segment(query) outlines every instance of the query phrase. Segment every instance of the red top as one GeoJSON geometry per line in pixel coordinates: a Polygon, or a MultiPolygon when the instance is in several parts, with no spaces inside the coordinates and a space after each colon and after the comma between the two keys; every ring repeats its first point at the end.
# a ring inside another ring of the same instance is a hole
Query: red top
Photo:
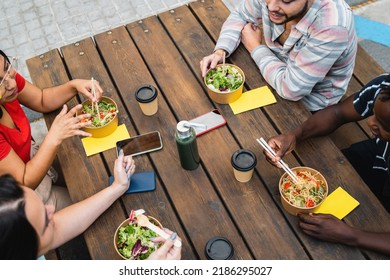
{"type": "MultiPolygon", "coordinates": [[[[0,160],[4,159],[8,155],[12,148],[26,164],[30,159],[31,141],[31,129],[28,118],[26,116],[17,98],[15,101],[10,102],[3,104],[8,113],[11,117],[16,127],[17,128],[10,128],[0,124],[0,160]]],[[[23,90],[26,82],[24,78],[18,73],[17,73],[15,77],[16,84],[19,92],[23,90]]]]}

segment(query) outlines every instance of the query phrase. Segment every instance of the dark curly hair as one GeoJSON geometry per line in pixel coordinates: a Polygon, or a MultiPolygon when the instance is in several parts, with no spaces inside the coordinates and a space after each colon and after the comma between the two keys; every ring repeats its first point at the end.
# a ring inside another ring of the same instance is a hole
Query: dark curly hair
{"type": "Polygon", "coordinates": [[[39,242],[39,238],[37,233],[26,217],[25,208],[25,199],[23,190],[14,178],[10,175],[2,175],[0,178],[0,259],[4,260],[31,259],[37,259],[39,242]]]}
{"type": "MultiPolygon", "coordinates": [[[[9,64],[10,62],[10,61],[7,55],[1,50],[0,51],[0,55],[3,56],[6,61],[8,61],[9,64]]],[[[5,72],[7,69],[4,69],[5,72]]]]}

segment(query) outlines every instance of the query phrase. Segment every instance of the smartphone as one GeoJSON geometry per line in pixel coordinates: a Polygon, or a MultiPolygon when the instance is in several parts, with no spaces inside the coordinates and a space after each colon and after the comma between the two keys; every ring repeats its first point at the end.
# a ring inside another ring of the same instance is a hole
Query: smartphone
{"type": "MultiPolygon", "coordinates": [[[[130,184],[128,190],[124,193],[128,194],[131,193],[135,193],[153,191],[156,189],[155,173],[152,171],[147,171],[149,172],[144,172],[134,173],[131,178],[130,184]]],[[[110,175],[109,180],[109,185],[113,184],[114,177],[110,175]]]]}
{"type": "Polygon", "coordinates": [[[132,137],[131,138],[119,141],[116,144],[116,151],[118,157],[120,149],[123,149],[124,155],[132,155],[134,156],[162,149],[163,145],[160,133],[157,130],[152,132],[132,137]]]}
{"type": "Polygon", "coordinates": [[[196,136],[199,136],[208,132],[214,129],[222,126],[226,124],[226,120],[225,119],[221,114],[218,109],[214,109],[214,110],[195,118],[189,121],[192,122],[197,123],[205,125],[205,127],[194,127],[196,134],[196,136]]]}

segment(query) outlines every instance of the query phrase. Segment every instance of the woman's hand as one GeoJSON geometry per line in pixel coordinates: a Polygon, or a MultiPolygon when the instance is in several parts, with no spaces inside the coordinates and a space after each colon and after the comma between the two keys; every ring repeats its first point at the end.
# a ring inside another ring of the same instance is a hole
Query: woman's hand
{"type": "Polygon", "coordinates": [[[76,80],[72,80],[73,85],[76,89],[76,90],[82,94],[88,99],[89,99],[94,102],[98,102],[103,94],[103,91],[98,81],[94,80],[93,82],[94,84],[95,92],[96,96],[93,96],[92,89],[92,80],[74,79],[76,80]]]}
{"type": "Polygon", "coordinates": [[[180,237],[178,237],[176,233],[174,233],[168,229],[164,229],[169,235],[170,233],[170,238],[166,240],[165,240],[161,237],[160,236],[153,239],[152,241],[157,243],[164,242],[164,243],[159,249],[155,251],[149,256],[148,260],[180,260],[181,258],[181,247],[178,247],[174,246],[174,240],[178,239],[179,240],[181,241],[180,237]]]}
{"type": "Polygon", "coordinates": [[[124,156],[123,150],[120,150],[118,158],[115,160],[114,171],[114,181],[112,185],[114,185],[123,189],[123,193],[129,188],[130,180],[135,171],[135,163],[131,156],[124,156]]]}
{"type": "Polygon", "coordinates": [[[225,50],[219,49],[212,54],[203,58],[200,62],[200,67],[202,75],[202,77],[204,77],[209,69],[214,69],[218,63],[222,62],[224,57],[226,54],[225,50]]]}
{"type": "Polygon", "coordinates": [[[53,140],[56,145],[61,144],[64,139],[77,135],[82,136],[91,136],[91,134],[84,131],[81,128],[91,125],[91,121],[82,121],[90,117],[90,114],[84,114],[76,116],[77,111],[81,110],[81,105],[79,104],[68,111],[67,105],[63,105],[63,108],[60,113],[56,116],[50,129],[47,136],[48,138],[53,140]]]}

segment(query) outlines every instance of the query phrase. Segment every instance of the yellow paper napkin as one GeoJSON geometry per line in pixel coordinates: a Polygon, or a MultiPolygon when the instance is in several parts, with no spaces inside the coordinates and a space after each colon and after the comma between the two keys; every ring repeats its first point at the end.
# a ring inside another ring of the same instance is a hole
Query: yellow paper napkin
{"type": "Polygon", "coordinates": [[[87,137],[81,139],[87,156],[93,155],[107,150],[116,147],[116,142],[122,140],[130,138],[130,136],[126,127],[124,124],[118,126],[116,130],[108,136],[99,138],[87,137]]]}
{"type": "Polygon", "coordinates": [[[359,205],[360,203],[349,194],[343,189],[343,188],[339,187],[335,190],[334,190],[316,210],[314,213],[332,214],[336,217],[341,220],[359,205]]]}
{"type": "Polygon", "coordinates": [[[271,104],[276,103],[276,100],[273,94],[267,86],[262,86],[264,87],[257,88],[243,93],[241,97],[237,100],[229,104],[232,110],[235,115],[240,113],[254,109],[271,104]]]}

